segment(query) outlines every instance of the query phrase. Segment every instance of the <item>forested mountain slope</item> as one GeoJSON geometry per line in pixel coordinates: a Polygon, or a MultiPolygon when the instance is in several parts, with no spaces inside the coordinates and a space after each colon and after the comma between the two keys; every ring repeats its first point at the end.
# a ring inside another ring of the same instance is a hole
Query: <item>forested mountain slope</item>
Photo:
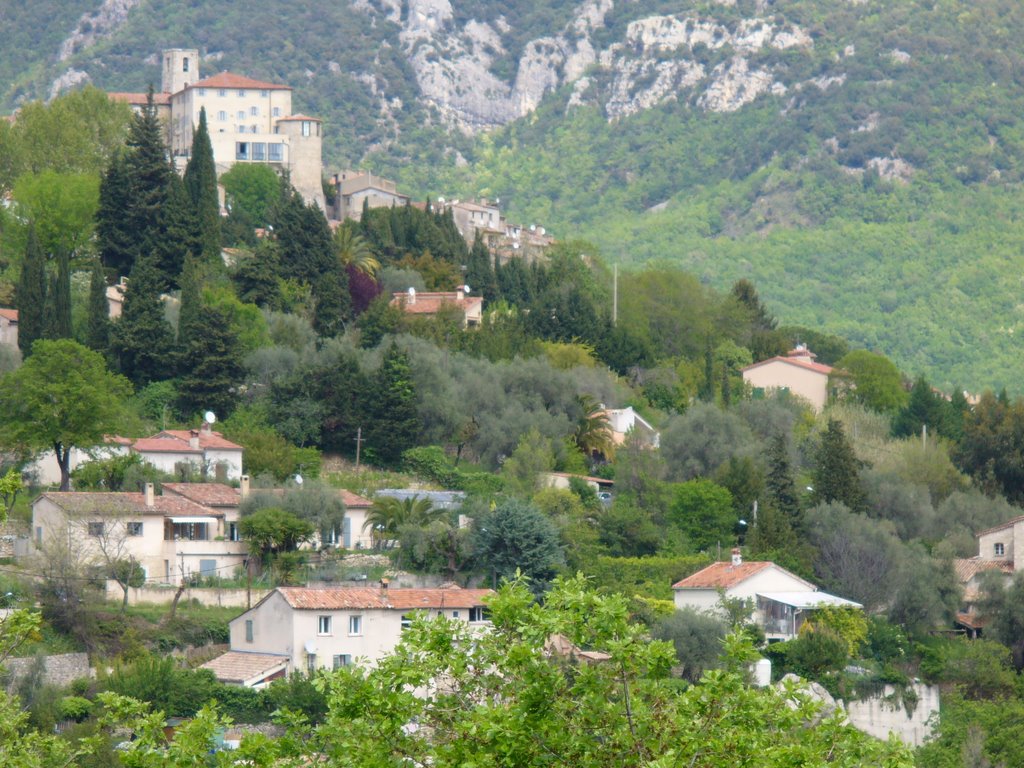
{"type": "Polygon", "coordinates": [[[296,85],[296,106],[328,118],[327,160],[331,167],[360,163],[390,174],[418,196],[430,192],[499,197],[515,218],[543,223],[560,235],[594,239],[607,258],[629,263],[661,258],[680,261],[717,286],[749,275],[783,321],[824,326],[894,357],[908,372],[926,372],[937,384],[983,383],[1014,388],[1024,370],[1019,346],[1021,237],[1017,223],[1024,152],[1024,73],[1018,42],[1024,35],[1024,6],[1012,0],[909,2],[810,0],[689,2],[594,0],[581,3],[534,0],[352,0],[328,4],[267,2],[252,8],[217,0],[206,2],[116,0],[25,10],[3,0],[0,11],[15,43],[0,51],[7,105],[83,80],[109,89],[141,89],[160,78],[154,52],[169,46],[198,46],[205,52],[204,71],[235,70],[296,85]]]}

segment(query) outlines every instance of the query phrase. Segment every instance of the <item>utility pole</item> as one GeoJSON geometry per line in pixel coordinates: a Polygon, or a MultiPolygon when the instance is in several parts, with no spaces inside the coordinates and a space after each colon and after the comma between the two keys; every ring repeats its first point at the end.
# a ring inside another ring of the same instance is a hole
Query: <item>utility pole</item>
{"type": "Polygon", "coordinates": [[[361,437],[361,425],[357,430],[357,437],[354,439],[357,444],[356,459],[355,469],[358,474],[360,467],[361,443],[364,441],[361,437]]]}
{"type": "Polygon", "coordinates": [[[612,315],[613,327],[617,325],[617,299],[618,267],[616,262],[613,266],[613,300],[612,315]]]}

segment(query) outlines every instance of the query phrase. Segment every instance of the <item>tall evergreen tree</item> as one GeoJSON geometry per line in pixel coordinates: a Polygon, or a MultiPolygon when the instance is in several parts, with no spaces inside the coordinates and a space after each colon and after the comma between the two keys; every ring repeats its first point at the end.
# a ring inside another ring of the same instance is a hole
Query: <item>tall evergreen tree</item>
{"type": "MultiPolygon", "coordinates": [[[[182,356],[186,355],[191,344],[204,330],[208,323],[203,316],[202,295],[201,296],[204,270],[199,258],[189,253],[186,257],[180,280],[181,287],[177,335],[177,346],[182,356]]],[[[182,359],[183,364],[187,366],[187,362],[182,359]]]]}
{"type": "Polygon", "coordinates": [[[770,505],[790,519],[796,528],[800,527],[799,522],[801,515],[799,499],[791,467],[787,438],[783,433],[772,438],[767,457],[768,470],[766,477],[766,488],[770,505]]]}
{"type": "Polygon", "coordinates": [[[334,267],[335,259],[330,229],[322,212],[316,204],[309,206],[305,205],[298,193],[293,190],[274,213],[274,229],[279,248],[280,267],[282,276],[313,284],[325,273],[334,267]]]}
{"type": "Polygon", "coordinates": [[[123,213],[134,236],[134,257],[147,256],[155,252],[161,238],[161,210],[167,198],[168,182],[172,172],[163,138],[163,129],[157,116],[153,100],[153,90],[150,86],[146,107],[133,117],[126,143],[128,147],[125,162],[130,185],[129,205],[123,213]]]}
{"type": "Polygon", "coordinates": [[[414,446],[420,430],[420,421],[418,416],[416,391],[408,355],[393,342],[385,350],[380,368],[377,373],[371,398],[366,409],[369,422],[365,431],[368,448],[377,459],[387,464],[396,464],[404,451],[414,446]]]}
{"type": "Polygon", "coordinates": [[[96,215],[96,230],[102,263],[112,270],[119,276],[127,275],[131,270],[137,251],[136,240],[130,220],[127,214],[132,196],[130,179],[125,154],[120,152],[113,156],[100,184],[99,203],[96,215]]]}
{"type": "Polygon", "coordinates": [[[491,253],[478,232],[470,251],[467,264],[466,279],[472,290],[483,297],[486,302],[490,303],[499,298],[499,290],[491,253]]]}
{"type": "Polygon", "coordinates": [[[184,184],[192,203],[196,216],[197,229],[196,236],[201,244],[200,250],[194,253],[202,255],[203,260],[210,264],[219,263],[221,246],[220,213],[216,172],[211,141],[208,130],[205,108],[201,108],[199,123],[193,135],[191,153],[184,175],[184,184]]]}
{"type": "Polygon", "coordinates": [[[101,263],[97,259],[93,265],[90,280],[86,336],[87,345],[92,349],[105,355],[109,347],[110,341],[110,327],[108,301],[106,295],[107,284],[101,263]]]}
{"type": "Polygon", "coordinates": [[[50,286],[45,302],[46,310],[44,337],[53,340],[72,337],[69,257],[66,251],[62,251],[57,258],[58,267],[56,272],[51,275],[50,286]]]}
{"type": "Polygon", "coordinates": [[[230,329],[230,318],[221,308],[205,305],[199,314],[199,322],[189,340],[183,356],[182,373],[178,381],[179,407],[184,414],[195,414],[209,409],[220,417],[227,417],[233,410],[238,400],[237,387],[244,375],[244,369],[241,363],[237,335],[230,329]]]}
{"type": "Polygon", "coordinates": [[[812,499],[812,504],[841,502],[854,512],[862,512],[865,507],[865,498],[859,474],[860,462],[855,455],[853,449],[846,436],[840,421],[830,418],[826,431],[822,434],[815,456],[812,499]]]}
{"type": "Polygon", "coordinates": [[[341,334],[344,329],[344,321],[350,314],[350,298],[347,272],[339,263],[324,273],[312,285],[312,295],[314,302],[313,328],[320,338],[331,338],[341,334]]]}
{"type": "Polygon", "coordinates": [[[947,424],[950,409],[944,399],[933,391],[925,378],[921,376],[915,381],[906,405],[893,417],[892,432],[895,437],[906,437],[920,435],[925,425],[931,433],[948,436],[949,430],[947,424]]]}
{"type": "Polygon", "coordinates": [[[167,378],[172,374],[174,365],[174,338],[172,329],[165,317],[163,304],[160,297],[160,276],[153,257],[144,255],[138,259],[133,269],[125,294],[122,314],[113,327],[111,348],[120,372],[132,381],[136,388],[167,378]]]}
{"type": "Polygon", "coordinates": [[[183,182],[176,174],[172,173],[168,178],[166,199],[161,209],[159,218],[160,236],[153,252],[161,275],[161,288],[165,290],[178,286],[187,254],[191,253],[200,256],[203,245],[197,236],[198,222],[195,209],[183,182]]]}
{"type": "Polygon", "coordinates": [[[18,344],[24,359],[30,355],[33,342],[44,336],[46,300],[45,258],[37,236],[34,224],[30,222],[25,253],[20,277],[16,292],[16,305],[19,313],[18,344]]]}

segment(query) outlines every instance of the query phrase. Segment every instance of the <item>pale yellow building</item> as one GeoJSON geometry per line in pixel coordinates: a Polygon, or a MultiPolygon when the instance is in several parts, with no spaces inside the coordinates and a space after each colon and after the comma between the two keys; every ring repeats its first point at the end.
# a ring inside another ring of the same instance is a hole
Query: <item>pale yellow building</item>
{"type": "MultiPolygon", "coordinates": [[[[237,163],[265,163],[279,172],[288,171],[292,184],[307,202],[316,202],[322,209],[325,204],[322,186],[322,122],[319,118],[292,113],[292,88],[287,85],[265,82],[226,71],[201,79],[198,49],[169,49],[162,52],[162,90],[153,97],[159,115],[166,125],[168,142],[176,167],[182,171],[189,158],[194,131],[199,122],[200,110],[205,109],[218,177],[237,163]]],[[[138,109],[146,103],[146,94],[128,93],[110,93],[111,98],[127,102],[138,109]]]]}
{"type": "Polygon", "coordinates": [[[750,386],[756,395],[772,392],[787,392],[806,400],[817,413],[822,411],[828,399],[829,389],[829,378],[833,370],[830,366],[815,362],[815,355],[804,346],[799,346],[784,357],[778,356],[745,367],[742,372],[744,382],[750,386]]]}

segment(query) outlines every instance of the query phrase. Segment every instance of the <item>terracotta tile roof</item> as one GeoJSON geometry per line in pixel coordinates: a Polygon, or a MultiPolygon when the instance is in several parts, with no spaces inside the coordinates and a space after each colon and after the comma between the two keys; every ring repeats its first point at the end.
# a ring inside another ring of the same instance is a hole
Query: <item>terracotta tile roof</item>
{"type": "Polygon", "coordinates": [[[285,655],[229,651],[201,665],[200,669],[210,669],[219,681],[238,684],[273,673],[289,663],[289,657],[285,655]]]}
{"type": "Polygon", "coordinates": [[[321,118],[304,115],[300,113],[292,115],[278,118],[277,117],[276,122],[291,121],[313,121],[322,122],[321,118]]]}
{"type": "Polygon", "coordinates": [[[0,308],[0,316],[12,322],[18,323],[18,310],[14,309],[4,308],[0,308]]]}
{"type": "Polygon", "coordinates": [[[340,489],[338,493],[344,505],[348,508],[370,507],[373,503],[371,500],[345,489],[340,489]]]}
{"type": "Polygon", "coordinates": [[[826,375],[830,375],[833,371],[832,367],[828,365],[780,356],[776,356],[769,359],[752,364],[741,369],[742,373],[766,365],[776,362],[780,362],[798,367],[826,375]]]}
{"type": "Polygon", "coordinates": [[[163,483],[162,488],[165,494],[169,492],[174,495],[182,497],[201,505],[211,507],[237,507],[241,501],[241,497],[239,489],[220,483],[163,483]]]}
{"type": "Polygon", "coordinates": [[[407,313],[432,315],[437,313],[444,304],[456,306],[468,314],[473,308],[482,309],[483,298],[478,296],[470,296],[459,299],[457,292],[417,292],[414,301],[410,301],[408,293],[403,292],[393,294],[391,305],[400,307],[407,313]]]}
{"type": "MultiPolygon", "coordinates": [[[[107,92],[108,99],[112,101],[123,102],[134,105],[146,105],[148,94],[144,93],[120,92],[107,92]]],[[[153,100],[155,105],[168,105],[170,102],[170,94],[161,92],[153,94],[153,100]]]]}
{"type": "Polygon", "coordinates": [[[45,497],[64,511],[79,514],[87,513],[96,514],[144,514],[183,517],[187,516],[200,517],[223,516],[220,512],[178,496],[156,496],[152,507],[146,507],[144,494],[135,492],[46,492],[37,497],[36,501],[45,497]]]}
{"type": "Polygon", "coordinates": [[[983,629],[986,623],[976,614],[970,613],[958,612],[956,615],[956,623],[960,624],[973,630],[983,629]]]}
{"type": "Polygon", "coordinates": [[[1012,562],[1007,560],[990,559],[975,557],[976,558],[954,559],[954,569],[958,579],[962,583],[967,583],[980,573],[992,570],[997,570],[1011,575],[1014,571],[1012,562]]]}
{"type": "Polygon", "coordinates": [[[223,450],[243,450],[243,447],[226,440],[220,432],[199,430],[199,450],[190,448],[191,430],[164,430],[156,435],[136,440],[132,447],[138,452],[153,452],[198,453],[204,450],[212,449],[223,450]]]}
{"type": "Polygon", "coordinates": [[[494,593],[488,589],[463,589],[458,587],[425,589],[390,588],[386,590],[376,587],[338,588],[315,588],[281,587],[277,589],[291,607],[302,610],[378,609],[407,610],[437,608],[469,608],[483,605],[483,597],[494,593]]]}
{"type": "Polygon", "coordinates": [[[269,90],[293,90],[290,86],[271,83],[228,72],[222,72],[194,83],[186,88],[236,89],[269,90]]]}
{"type": "Polygon", "coordinates": [[[976,538],[983,535],[1014,526],[1019,523],[1024,522],[1024,516],[1018,516],[999,525],[980,531],[975,534],[976,538]]]}
{"type": "Polygon", "coordinates": [[[726,589],[734,586],[770,567],[775,565],[769,561],[751,561],[735,566],[730,562],[717,562],[710,565],[673,585],[673,589],[714,589],[721,588],[726,589]]]}

